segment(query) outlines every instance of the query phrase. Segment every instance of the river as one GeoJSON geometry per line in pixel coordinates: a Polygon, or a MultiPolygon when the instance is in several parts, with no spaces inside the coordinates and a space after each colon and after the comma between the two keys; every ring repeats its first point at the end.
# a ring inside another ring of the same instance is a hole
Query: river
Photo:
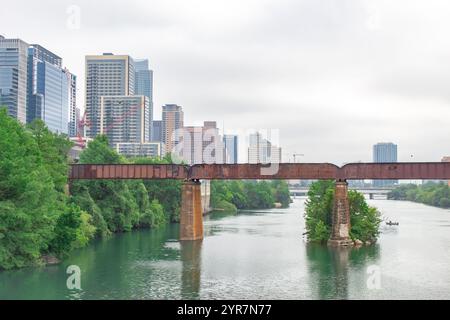
{"type": "Polygon", "coordinates": [[[410,202],[382,200],[369,200],[370,204],[378,207],[385,217],[400,223],[399,227],[382,225],[380,240],[373,246],[347,250],[329,249],[325,246],[307,244],[302,236],[304,229],[304,199],[296,199],[290,208],[253,211],[230,215],[218,212],[205,217],[205,239],[201,242],[178,243],[178,225],[172,225],[156,230],[145,230],[116,235],[108,239],[95,241],[92,245],[76,251],[60,265],[0,272],[0,299],[253,299],[450,299],[450,211],[410,202]],[[81,290],[69,290],[66,285],[67,277],[66,270],[69,265],[79,266],[81,273],[81,290]]]}

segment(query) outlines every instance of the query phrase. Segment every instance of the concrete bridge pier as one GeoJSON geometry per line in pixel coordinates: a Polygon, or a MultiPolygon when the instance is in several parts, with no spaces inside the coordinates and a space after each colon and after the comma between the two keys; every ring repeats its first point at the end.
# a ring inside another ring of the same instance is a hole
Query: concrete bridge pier
{"type": "Polygon", "coordinates": [[[336,180],[335,185],[335,190],[333,210],[332,217],[332,227],[330,239],[328,241],[328,245],[337,247],[346,246],[352,246],[353,242],[350,237],[349,234],[351,228],[350,219],[350,210],[348,196],[348,183],[344,180],[336,180]]]}
{"type": "Polygon", "coordinates": [[[203,212],[202,207],[201,184],[199,180],[187,180],[183,182],[182,189],[182,199],[180,217],[180,240],[199,240],[203,239],[203,212]]]}

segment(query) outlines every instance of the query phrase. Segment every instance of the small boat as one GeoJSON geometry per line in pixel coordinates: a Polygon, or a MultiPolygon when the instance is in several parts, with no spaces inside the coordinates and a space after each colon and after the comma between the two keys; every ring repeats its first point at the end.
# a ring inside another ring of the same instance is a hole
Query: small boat
{"type": "Polygon", "coordinates": [[[398,226],[399,224],[399,222],[397,222],[387,221],[386,224],[390,226],[398,226]]]}

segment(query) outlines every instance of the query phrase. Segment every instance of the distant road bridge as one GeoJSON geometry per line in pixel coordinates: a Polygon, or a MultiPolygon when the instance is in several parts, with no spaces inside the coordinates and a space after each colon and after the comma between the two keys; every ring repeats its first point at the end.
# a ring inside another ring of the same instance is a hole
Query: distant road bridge
{"type": "MultiPolygon", "coordinates": [[[[365,195],[368,195],[370,199],[375,199],[373,198],[377,195],[388,196],[386,195],[396,187],[349,187],[348,189],[350,190],[354,190],[365,195]]],[[[309,190],[309,187],[294,187],[289,189],[290,195],[295,197],[296,196],[306,196],[309,190]]]]}
{"type": "Polygon", "coordinates": [[[113,165],[105,164],[76,164],[71,166],[69,174],[69,187],[71,181],[83,179],[178,179],[184,181],[182,188],[182,200],[180,216],[180,240],[195,240],[203,238],[203,220],[201,204],[201,193],[199,180],[229,179],[264,179],[271,180],[275,179],[296,180],[300,179],[313,180],[335,180],[335,192],[331,236],[328,244],[334,246],[344,246],[353,244],[349,236],[350,227],[350,213],[347,193],[348,189],[347,180],[380,179],[392,180],[411,179],[450,180],[450,162],[425,162],[415,163],[409,162],[407,163],[357,163],[347,164],[341,167],[328,163],[301,163],[263,164],[203,164],[190,166],[173,164],[166,165],[122,164],[113,165]]]}

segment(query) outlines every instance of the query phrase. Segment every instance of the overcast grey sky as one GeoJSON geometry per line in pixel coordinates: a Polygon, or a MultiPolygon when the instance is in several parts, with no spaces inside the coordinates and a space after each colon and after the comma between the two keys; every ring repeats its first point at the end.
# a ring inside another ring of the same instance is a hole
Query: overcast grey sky
{"type": "Polygon", "coordinates": [[[135,58],[148,58],[154,72],[155,118],[160,118],[161,104],[176,103],[184,107],[186,125],[196,125],[205,120],[216,120],[221,127],[224,121],[227,131],[264,128],[279,129],[284,161],[293,152],[306,154],[300,161],[341,163],[361,160],[371,161],[372,144],[382,141],[390,141],[399,144],[399,161],[439,161],[442,156],[450,154],[450,1],[426,0],[372,0],[170,0],[86,1],[45,0],[35,1],[15,0],[2,4],[0,14],[0,33],[9,38],[18,37],[30,43],[38,43],[60,55],[65,65],[79,77],[79,105],[84,103],[84,55],[106,53],[129,54],[135,58]],[[68,9],[73,4],[81,9],[79,28],[70,28],[68,9]]]}

